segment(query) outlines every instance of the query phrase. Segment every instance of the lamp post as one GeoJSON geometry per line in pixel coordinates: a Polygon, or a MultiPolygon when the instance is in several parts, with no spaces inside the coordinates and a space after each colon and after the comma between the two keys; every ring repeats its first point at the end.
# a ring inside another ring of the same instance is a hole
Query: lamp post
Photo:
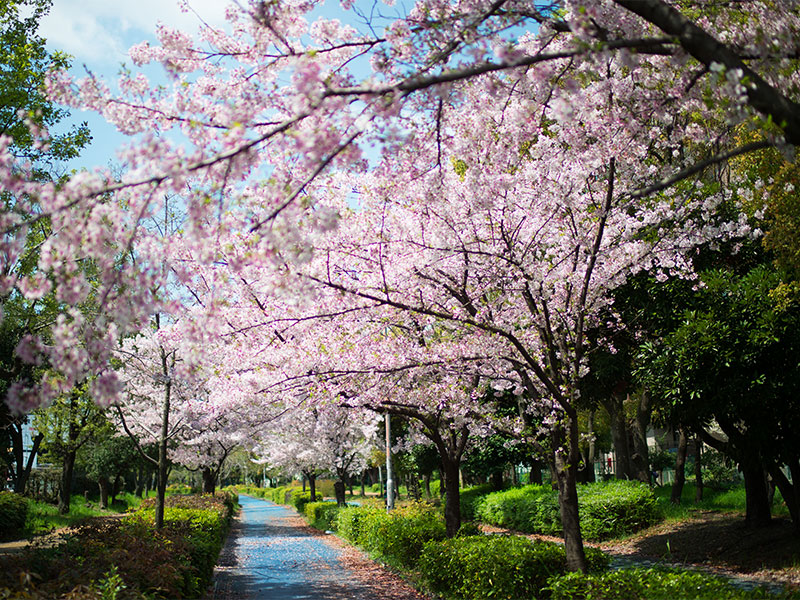
{"type": "Polygon", "coordinates": [[[386,508],[388,512],[394,509],[394,485],[391,452],[390,419],[390,415],[387,411],[385,418],[386,457],[386,508]]]}

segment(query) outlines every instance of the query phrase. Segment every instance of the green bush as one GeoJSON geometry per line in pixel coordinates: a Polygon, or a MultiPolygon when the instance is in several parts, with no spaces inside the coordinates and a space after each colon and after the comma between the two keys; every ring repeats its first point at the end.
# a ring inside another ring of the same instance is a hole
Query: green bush
{"type": "Polygon", "coordinates": [[[376,507],[366,506],[349,506],[339,510],[336,515],[334,523],[336,532],[341,536],[358,546],[364,546],[364,541],[362,536],[363,522],[372,512],[384,512],[384,510],[376,507]]]}
{"type": "Polygon", "coordinates": [[[749,590],[737,589],[724,579],[693,571],[682,571],[662,568],[638,569],[622,570],[599,574],[570,573],[562,577],[551,580],[548,590],[552,595],[552,600],[672,600],[682,598],[698,600],[741,600],[757,598],[790,598],[790,595],[774,595],[765,589],[749,590]]]}
{"type": "Polygon", "coordinates": [[[292,489],[286,493],[287,503],[285,504],[289,504],[295,508],[297,512],[303,514],[306,504],[307,504],[313,501],[321,500],[321,498],[318,494],[316,499],[311,498],[310,492],[303,492],[299,489],[292,489]]]}
{"type": "Polygon", "coordinates": [[[655,495],[646,484],[630,481],[611,481],[603,483],[579,486],[579,509],[583,536],[589,540],[604,540],[628,534],[658,522],[661,518],[655,495]]]}
{"type": "MultiPolygon", "coordinates": [[[[542,591],[550,578],[566,573],[566,555],[563,547],[555,543],[514,536],[479,536],[459,537],[442,541],[431,541],[424,546],[417,566],[423,579],[431,590],[448,598],[466,599],[479,598],[491,598],[515,600],[522,598],[538,598],[545,597],[542,591]]],[[[587,547],[586,551],[589,570],[595,572],[608,569],[608,558],[599,550],[587,547]]]]}
{"type": "Polygon", "coordinates": [[[368,507],[347,507],[338,512],[336,523],[340,535],[390,563],[406,567],[413,567],[418,559],[423,546],[427,541],[444,539],[446,533],[443,518],[435,509],[423,503],[414,503],[387,513],[384,509],[368,507]]]}
{"type": "Polygon", "coordinates": [[[4,540],[17,539],[23,536],[27,517],[29,509],[29,503],[27,499],[20,495],[9,491],[0,491],[0,540],[4,540]]]}
{"type": "MultiPolygon", "coordinates": [[[[60,546],[52,548],[34,548],[30,554],[0,557],[0,592],[14,598],[62,598],[79,588],[102,590],[121,585],[125,588],[119,598],[199,598],[203,596],[211,580],[214,566],[232,517],[230,509],[235,498],[230,493],[214,496],[168,496],[164,527],[158,531],[153,528],[154,504],[152,499],[143,501],[140,509],[119,520],[95,519],[76,528],[60,546]],[[25,596],[32,588],[19,574],[24,572],[36,573],[35,595],[25,596]]],[[[77,598],[95,598],[112,596],[70,596],[77,598]]]]}
{"type": "Polygon", "coordinates": [[[462,519],[470,521],[476,519],[476,508],[479,501],[493,490],[492,486],[488,484],[484,484],[468,488],[462,489],[459,494],[460,498],[460,510],[462,519]]]}
{"type": "Polygon", "coordinates": [[[335,530],[335,521],[339,507],[335,502],[309,502],[305,504],[305,515],[311,526],[321,530],[335,530]]]}
{"type": "MultiPolygon", "coordinates": [[[[579,511],[583,536],[588,540],[603,540],[628,534],[657,522],[661,517],[655,495],[646,484],[630,481],[609,481],[578,486],[579,511]]],[[[548,486],[533,485],[489,494],[477,502],[476,513],[478,518],[487,523],[528,533],[561,534],[561,524],[557,493],[548,486]]]]}
{"type": "Polygon", "coordinates": [[[530,533],[557,534],[561,532],[560,518],[557,494],[550,486],[530,485],[520,488],[514,488],[499,492],[490,493],[478,501],[476,508],[476,515],[480,520],[493,525],[530,533]]]}

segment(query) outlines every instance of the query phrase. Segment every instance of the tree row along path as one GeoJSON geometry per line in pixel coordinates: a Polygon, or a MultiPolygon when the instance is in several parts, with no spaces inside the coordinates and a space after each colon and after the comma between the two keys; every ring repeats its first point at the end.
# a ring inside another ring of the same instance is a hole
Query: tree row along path
{"type": "Polygon", "coordinates": [[[333,535],[327,535],[308,526],[294,511],[265,500],[240,495],[241,510],[222,552],[215,574],[213,588],[206,600],[266,599],[273,600],[299,600],[304,599],[327,600],[425,600],[422,596],[400,578],[333,535]]]}

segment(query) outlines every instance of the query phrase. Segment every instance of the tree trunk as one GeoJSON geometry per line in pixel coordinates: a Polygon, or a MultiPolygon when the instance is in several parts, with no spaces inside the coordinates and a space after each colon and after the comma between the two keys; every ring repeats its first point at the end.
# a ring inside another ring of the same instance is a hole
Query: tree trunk
{"type": "Polygon", "coordinates": [[[634,453],[631,458],[631,463],[634,478],[645,483],[651,483],[651,472],[649,466],[649,449],[647,443],[647,431],[649,427],[651,418],[651,403],[649,394],[642,391],[639,395],[639,400],[637,404],[637,414],[632,431],[633,447],[634,453]]]}
{"type": "Polygon", "coordinates": [[[566,433],[561,426],[553,429],[553,446],[556,450],[554,454],[553,464],[558,490],[559,507],[563,530],[567,567],[568,571],[586,571],[586,560],[583,545],[579,517],[579,510],[577,492],[577,475],[578,461],[580,457],[579,434],[577,422],[577,415],[573,414],[568,416],[566,433]]]}
{"type": "Polygon", "coordinates": [[[790,483],[783,472],[778,466],[774,464],[770,466],[769,471],[785,502],[789,511],[795,530],[800,532],[800,512],[797,500],[797,484],[796,471],[792,473],[792,478],[795,483],[790,483]]]}
{"type": "Polygon", "coordinates": [[[345,487],[345,483],[340,476],[334,483],[334,487],[336,502],[339,507],[346,507],[345,487]]]}
{"type": "Polygon", "coordinates": [[[204,467],[202,471],[202,492],[205,494],[214,494],[216,487],[216,473],[209,467],[204,467]]]}
{"type": "Polygon", "coordinates": [[[501,491],[503,488],[503,473],[501,470],[497,470],[492,473],[491,478],[492,489],[495,491],[501,491]]]}
{"type": "Polygon", "coordinates": [[[13,491],[19,494],[25,494],[27,483],[29,479],[33,464],[39,448],[44,437],[44,433],[38,432],[33,439],[32,448],[27,461],[24,460],[23,435],[23,428],[27,423],[14,423],[8,427],[11,439],[14,462],[11,469],[13,480],[13,491]]]}
{"type": "Polygon", "coordinates": [[[612,439],[615,455],[615,472],[614,474],[616,479],[629,479],[631,474],[630,457],[630,449],[628,441],[628,430],[624,413],[624,408],[621,396],[615,394],[613,397],[602,403],[609,413],[612,439]]]}
{"type": "Polygon", "coordinates": [[[158,454],[158,462],[157,497],[155,511],[155,527],[158,531],[163,528],[167,480],[168,473],[167,454],[167,448],[169,428],[169,417],[171,394],[171,382],[168,376],[169,372],[166,354],[162,348],[161,352],[163,373],[166,379],[162,409],[161,422],[161,429],[159,437],[158,454]]]}
{"type": "Polygon", "coordinates": [[[444,511],[447,537],[452,539],[456,535],[461,525],[460,504],[459,471],[459,461],[455,461],[446,456],[441,458],[443,469],[442,474],[445,490],[445,507],[444,511]]]}
{"type": "Polygon", "coordinates": [[[112,506],[116,501],[116,496],[120,493],[122,484],[122,476],[119,474],[117,474],[111,487],[110,498],[112,506]]]}
{"type": "Polygon", "coordinates": [[[587,428],[588,442],[588,446],[586,459],[583,466],[584,474],[584,479],[588,484],[596,481],[595,472],[596,448],[594,432],[595,410],[593,409],[589,411],[587,428]]]}
{"type": "Polygon", "coordinates": [[[530,467],[529,478],[529,483],[538,485],[542,485],[543,481],[541,467],[542,467],[541,463],[537,458],[531,461],[530,467]]]}
{"type": "Polygon", "coordinates": [[[108,502],[110,487],[110,483],[107,477],[101,476],[98,480],[98,484],[100,495],[100,500],[99,505],[101,509],[108,509],[108,502]]]}
{"type": "Polygon", "coordinates": [[[317,501],[316,488],[316,474],[303,473],[305,477],[308,481],[308,483],[311,501],[317,501]]]}
{"type": "Polygon", "coordinates": [[[746,496],[746,515],[745,520],[748,526],[755,527],[763,527],[771,524],[771,507],[769,502],[764,470],[757,455],[748,455],[740,464],[744,476],[746,496]]]}
{"type": "Polygon", "coordinates": [[[685,465],[688,449],[688,436],[685,428],[681,426],[679,429],[679,439],[676,458],[675,471],[675,476],[672,488],[670,501],[674,504],[680,504],[685,481],[685,465]]]}
{"type": "Polygon", "coordinates": [[[365,497],[366,493],[365,486],[365,471],[361,471],[360,486],[360,495],[362,498],[365,497]]]}
{"type": "Polygon", "coordinates": [[[699,434],[695,436],[695,482],[696,490],[695,499],[695,503],[700,503],[703,498],[702,460],[703,442],[699,434]]]}
{"type": "Polygon", "coordinates": [[[430,485],[431,481],[431,473],[430,472],[423,474],[423,492],[426,499],[430,499],[432,496],[430,485]]]}
{"type": "Polygon", "coordinates": [[[74,468],[77,450],[69,450],[64,456],[61,477],[58,499],[58,510],[60,514],[65,514],[69,513],[70,507],[71,492],[74,468]]]}
{"type": "Polygon", "coordinates": [[[796,532],[800,533],[800,463],[797,458],[795,458],[789,462],[790,473],[793,481],[793,502],[787,501],[787,505],[793,504],[797,515],[797,519],[793,519],[796,532]]]}

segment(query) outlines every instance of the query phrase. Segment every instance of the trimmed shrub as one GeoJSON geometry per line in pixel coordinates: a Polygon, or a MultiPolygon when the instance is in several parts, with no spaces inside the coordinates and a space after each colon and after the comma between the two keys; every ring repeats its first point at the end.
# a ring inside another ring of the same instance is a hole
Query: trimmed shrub
{"type": "Polygon", "coordinates": [[[294,507],[298,513],[304,514],[305,505],[313,501],[321,500],[318,494],[316,499],[311,498],[310,492],[303,492],[299,489],[291,489],[286,492],[286,503],[294,507]]]}
{"type": "Polygon", "coordinates": [[[21,495],[8,491],[0,491],[0,540],[8,540],[17,539],[23,536],[29,509],[29,503],[27,499],[21,495]]]}
{"type": "Polygon", "coordinates": [[[211,580],[215,563],[231,520],[230,508],[234,497],[229,494],[214,496],[168,496],[165,514],[165,527],[158,532],[153,528],[154,500],[143,501],[141,508],[120,520],[96,519],[76,528],[59,547],[34,549],[30,554],[0,557],[0,590],[9,590],[10,597],[61,598],[80,586],[101,590],[113,585],[125,590],[118,598],[199,598],[203,596],[211,580]],[[18,574],[30,571],[41,578],[36,584],[36,596],[23,596],[31,586],[18,574]]]}
{"type": "Polygon", "coordinates": [[[579,507],[582,532],[587,540],[604,540],[628,534],[658,522],[661,517],[655,495],[647,485],[639,482],[617,480],[596,484],[579,486],[579,507]]]}
{"type": "Polygon", "coordinates": [[[367,507],[350,507],[339,510],[337,517],[337,525],[339,534],[389,563],[412,568],[418,559],[423,546],[430,540],[444,540],[446,532],[443,518],[435,509],[423,503],[414,503],[387,513],[384,509],[367,507]]]}
{"type": "Polygon", "coordinates": [[[530,485],[520,488],[514,488],[499,492],[490,493],[478,501],[476,508],[477,517],[484,522],[494,525],[529,533],[556,534],[561,533],[560,515],[557,494],[550,486],[530,485]]]}
{"type": "MultiPolygon", "coordinates": [[[[563,547],[555,543],[512,536],[482,535],[456,538],[425,544],[418,563],[418,568],[423,578],[432,591],[448,597],[460,599],[491,598],[514,600],[521,598],[545,598],[547,593],[542,591],[552,577],[564,574],[566,570],[566,555],[563,547]]],[[[608,558],[599,550],[587,547],[586,552],[589,570],[595,572],[608,569],[608,558]]]]}
{"type": "Polygon", "coordinates": [[[599,574],[570,573],[551,581],[548,590],[551,594],[552,600],[673,600],[679,598],[691,598],[695,600],[741,600],[757,598],[770,598],[777,599],[793,597],[789,594],[776,595],[763,588],[752,590],[737,589],[725,579],[698,572],[673,570],[664,568],[637,569],[622,570],[599,574]]]}
{"type": "Polygon", "coordinates": [[[339,510],[336,515],[335,520],[335,528],[339,535],[356,545],[364,547],[365,546],[362,533],[364,520],[373,512],[385,512],[384,510],[376,507],[364,506],[349,506],[339,510]]]}
{"type": "Polygon", "coordinates": [[[305,504],[305,515],[308,521],[311,526],[321,530],[335,530],[335,522],[339,506],[334,502],[309,502],[305,504]]]}
{"type": "Polygon", "coordinates": [[[469,521],[476,519],[476,508],[479,501],[493,490],[492,486],[488,484],[480,485],[460,490],[460,511],[462,519],[469,521]]]}
{"type": "MultiPolygon", "coordinates": [[[[658,522],[661,517],[655,495],[646,484],[630,481],[609,481],[578,486],[579,511],[583,536],[588,540],[604,540],[628,534],[658,522]]],[[[561,526],[557,492],[546,486],[532,485],[489,494],[478,502],[476,512],[479,519],[487,523],[523,532],[556,535],[561,533],[561,526]]]]}

